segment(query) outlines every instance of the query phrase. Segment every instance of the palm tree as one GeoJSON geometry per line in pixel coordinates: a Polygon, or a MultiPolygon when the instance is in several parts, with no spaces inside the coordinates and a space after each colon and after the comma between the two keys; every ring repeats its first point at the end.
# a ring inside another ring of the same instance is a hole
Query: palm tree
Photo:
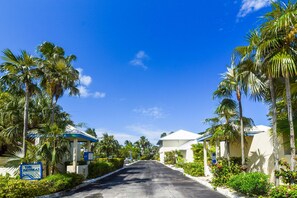
{"type": "Polygon", "coordinates": [[[242,76],[239,72],[238,67],[235,66],[235,61],[233,56],[232,58],[231,65],[232,66],[227,68],[227,72],[222,75],[223,79],[220,83],[217,90],[214,93],[214,98],[231,97],[232,97],[233,92],[235,92],[237,101],[238,101],[239,114],[240,124],[241,144],[242,165],[245,165],[244,141],[244,131],[243,120],[242,99],[242,91],[245,90],[244,87],[242,76]]]}
{"type": "MultiPolygon", "coordinates": [[[[241,46],[236,49],[238,53],[240,53],[243,59],[248,59],[255,63],[251,65],[251,69],[254,70],[254,73],[258,73],[260,75],[259,79],[263,82],[257,82],[257,84],[262,84],[265,86],[261,86],[259,90],[255,91],[257,94],[259,100],[265,100],[270,103],[270,109],[272,117],[272,129],[274,157],[274,166],[276,171],[280,170],[279,169],[279,146],[277,130],[277,118],[276,97],[277,99],[275,88],[274,81],[273,77],[265,65],[269,63],[265,61],[266,59],[267,53],[270,43],[275,43],[275,38],[269,39],[263,39],[261,33],[255,29],[248,34],[248,40],[249,46],[241,46]],[[268,92],[267,89],[269,90],[270,94],[265,94],[268,92]],[[268,85],[266,84],[268,80],[268,85]]],[[[279,184],[279,179],[275,176],[275,185],[278,186],[279,184]]]]}
{"type": "Polygon", "coordinates": [[[79,72],[75,69],[74,69],[72,65],[72,61],[76,60],[76,56],[72,55],[66,57],[64,49],[49,42],[45,42],[38,46],[38,50],[41,56],[41,59],[39,59],[39,66],[43,72],[43,76],[41,81],[41,85],[44,89],[49,95],[51,99],[52,113],[50,119],[50,123],[53,124],[55,115],[54,110],[58,100],[63,95],[66,90],[69,90],[69,95],[78,95],[79,91],[77,87],[77,83],[79,79],[79,72]]]}
{"type": "Polygon", "coordinates": [[[231,99],[227,98],[224,98],[220,103],[215,112],[216,116],[217,117],[205,119],[205,123],[211,126],[205,131],[208,133],[213,134],[212,138],[216,141],[223,140],[225,141],[225,148],[227,160],[229,165],[230,165],[230,154],[229,143],[237,138],[238,131],[235,125],[238,118],[238,114],[236,110],[237,109],[237,105],[235,101],[231,99]]]}
{"type": "Polygon", "coordinates": [[[103,136],[101,140],[98,144],[98,149],[101,156],[102,154],[102,157],[113,157],[118,155],[120,147],[120,145],[116,139],[115,139],[113,135],[108,135],[108,133],[103,133],[103,136]]]}
{"type": "Polygon", "coordinates": [[[25,51],[23,50],[20,55],[15,55],[9,48],[3,51],[2,58],[5,62],[0,65],[0,71],[4,73],[2,77],[0,78],[0,82],[5,89],[17,93],[24,92],[24,96],[25,100],[24,104],[23,123],[23,156],[26,157],[26,137],[28,129],[28,123],[29,101],[30,97],[34,92],[37,89],[36,80],[39,76],[40,72],[36,66],[36,59],[25,51]]]}
{"type": "MultiPolygon", "coordinates": [[[[267,72],[271,82],[273,78],[279,78],[281,77],[285,79],[287,109],[290,132],[291,161],[291,164],[290,168],[293,172],[295,169],[295,156],[296,152],[295,145],[295,139],[293,117],[292,109],[291,92],[290,77],[296,76],[297,67],[296,62],[296,39],[295,35],[297,31],[297,18],[296,20],[297,12],[297,4],[291,3],[286,4],[278,2],[274,2],[276,3],[272,3],[272,11],[267,13],[265,16],[266,22],[262,25],[261,30],[262,42],[259,46],[257,51],[259,59],[263,60],[262,65],[267,72]]],[[[273,93],[273,87],[270,85],[271,93],[273,93]]],[[[272,111],[276,111],[276,107],[274,106],[272,111]]],[[[272,127],[276,129],[276,125],[272,127]]]]}
{"type": "Polygon", "coordinates": [[[63,137],[63,133],[65,130],[65,128],[61,128],[57,125],[56,124],[52,125],[49,125],[45,126],[42,130],[38,130],[40,134],[45,136],[47,138],[42,138],[41,143],[38,147],[36,154],[41,157],[39,158],[45,162],[46,175],[50,175],[49,174],[50,171],[53,175],[57,169],[57,164],[61,163],[62,160],[65,155],[65,154],[69,154],[69,141],[67,140],[63,137]],[[51,170],[48,169],[51,167],[51,170]]]}

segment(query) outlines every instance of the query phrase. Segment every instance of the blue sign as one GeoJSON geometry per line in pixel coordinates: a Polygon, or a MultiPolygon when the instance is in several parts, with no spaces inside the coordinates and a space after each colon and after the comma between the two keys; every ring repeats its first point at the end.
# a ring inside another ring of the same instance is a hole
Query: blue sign
{"type": "Polygon", "coordinates": [[[43,171],[42,167],[42,163],[40,162],[35,162],[37,163],[32,163],[28,164],[22,163],[20,166],[20,178],[26,180],[38,180],[42,179],[42,171],[43,171]]]}
{"type": "Polygon", "coordinates": [[[216,154],[214,153],[213,152],[211,157],[212,159],[212,164],[216,164],[217,162],[216,158],[216,154]]]}
{"type": "Polygon", "coordinates": [[[84,152],[84,159],[85,161],[89,161],[94,160],[94,153],[92,152],[84,152]]]}

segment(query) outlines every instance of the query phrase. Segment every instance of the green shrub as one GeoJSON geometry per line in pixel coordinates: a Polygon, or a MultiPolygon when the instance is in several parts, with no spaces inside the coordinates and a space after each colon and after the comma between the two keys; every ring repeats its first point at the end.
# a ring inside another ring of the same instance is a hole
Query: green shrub
{"type": "Polygon", "coordinates": [[[251,173],[240,173],[239,175],[235,175],[230,178],[227,185],[237,191],[250,196],[259,195],[266,195],[268,192],[270,188],[270,184],[268,180],[268,176],[263,173],[255,172],[251,173]]]}
{"type": "Polygon", "coordinates": [[[203,162],[203,157],[204,159],[203,154],[203,144],[199,143],[195,144],[193,144],[192,147],[193,154],[194,158],[194,162],[203,162]]]}
{"type": "Polygon", "coordinates": [[[51,175],[40,181],[42,182],[49,183],[50,185],[50,190],[51,192],[55,192],[63,190],[69,189],[78,185],[82,183],[84,179],[85,178],[81,175],[73,173],[69,173],[65,174],[57,174],[51,175]]]}
{"type": "Polygon", "coordinates": [[[168,151],[170,152],[165,152],[165,156],[164,160],[165,164],[169,164],[174,165],[177,163],[177,159],[180,157],[182,157],[182,155],[180,151],[168,151]]]}
{"type": "Polygon", "coordinates": [[[114,158],[110,159],[106,158],[99,158],[89,164],[88,168],[89,168],[88,172],[89,172],[88,178],[94,178],[102,176],[108,173],[116,170],[123,167],[124,161],[124,159],[120,158],[114,158]]]}
{"type": "Polygon", "coordinates": [[[289,186],[282,185],[282,186],[275,187],[270,190],[269,197],[274,198],[297,198],[297,185],[293,185],[289,186]]]}
{"type": "Polygon", "coordinates": [[[71,173],[69,174],[55,174],[38,181],[33,181],[17,179],[14,178],[0,177],[0,198],[22,198],[39,196],[48,194],[56,192],[63,190],[69,189],[77,185],[82,183],[83,179],[84,179],[82,175],[71,173]]]}
{"type": "Polygon", "coordinates": [[[227,160],[223,159],[225,160],[219,160],[217,164],[211,166],[211,168],[213,175],[212,180],[211,182],[214,187],[223,186],[225,186],[228,182],[231,176],[239,174],[241,172],[241,168],[239,164],[237,164],[232,161],[230,162],[230,166],[228,166],[228,164],[227,160]]]}
{"type": "Polygon", "coordinates": [[[109,159],[108,162],[112,163],[116,169],[122,168],[124,163],[124,159],[122,158],[111,158],[113,159],[109,159]]]}
{"type": "Polygon", "coordinates": [[[281,166],[279,171],[275,171],[275,175],[281,178],[282,181],[286,184],[295,183],[296,185],[297,181],[297,171],[291,171],[290,168],[290,164],[284,160],[280,160],[279,163],[280,167],[281,166]]]}
{"type": "Polygon", "coordinates": [[[193,176],[203,176],[204,174],[204,167],[203,162],[196,162],[192,163],[184,163],[183,168],[185,173],[190,175],[193,176]]]}
{"type": "Polygon", "coordinates": [[[103,175],[113,171],[113,168],[111,163],[107,162],[91,162],[88,167],[89,171],[88,169],[89,175],[88,173],[88,178],[94,178],[99,177],[103,175]]]}

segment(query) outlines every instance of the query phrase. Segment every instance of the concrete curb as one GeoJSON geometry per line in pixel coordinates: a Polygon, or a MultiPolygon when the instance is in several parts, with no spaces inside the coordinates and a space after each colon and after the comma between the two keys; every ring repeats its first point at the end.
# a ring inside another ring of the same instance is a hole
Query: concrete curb
{"type": "Polygon", "coordinates": [[[177,168],[173,166],[167,165],[160,162],[158,162],[173,170],[178,171],[182,173],[187,177],[201,184],[214,191],[216,191],[221,194],[229,198],[244,198],[248,197],[240,193],[233,191],[232,190],[228,188],[218,187],[215,189],[207,180],[197,177],[196,177],[186,174],[182,168],[177,168]]]}
{"type": "Polygon", "coordinates": [[[136,163],[140,161],[136,161],[129,164],[123,165],[125,166],[121,168],[107,174],[103,175],[103,176],[92,179],[87,180],[83,181],[83,183],[71,189],[66,190],[47,195],[38,196],[35,198],[56,198],[67,195],[75,191],[88,185],[92,183],[94,183],[107,177],[112,175],[125,169],[131,165],[135,164],[136,163]]]}

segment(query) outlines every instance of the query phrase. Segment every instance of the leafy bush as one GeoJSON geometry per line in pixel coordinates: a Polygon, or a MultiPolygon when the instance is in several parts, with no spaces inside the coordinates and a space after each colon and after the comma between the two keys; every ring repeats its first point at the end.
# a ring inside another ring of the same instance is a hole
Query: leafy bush
{"type": "Polygon", "coordinates": [[[263,173],[255,172],[251,173],[240,173],[239,175],[235,175],[230,178],[227,185],[237,191],[250,196],[257,195],[266,195],[270,189],[270,185],[268,180],[268,176],[263,173]]]}
{"type": "Polygon", "coordinates": [[[203,162],[195,162],[193,163],[185,163],[183,164],[183,168],[185,173],[190,175],[193,176],[203,176],[204,174],[204,167],[203,162]]]}
{"type": "Polygon", "coordinates": [[[165,158],[164,160],[165,164],[169,164],[173,165],[177,163],[177,161],[178,157],[182,157],[182,155],[180,151],[168,151],[170,152],[165,152],[165,158]]]}
{"type": "Polygon", "coordinates": [[[194,158],[194,162],[203,162],[203,157],[204,159],[203,154],[203,144],[199,143],[195,144],[193,144],[192,147],[193,154],[194,158]]]}
{"type": "Polygon", "coordinates": [[[225,186],[228,182],[231,176],[239,174],[241,172],[241,168],[239,164],[237,164],[232,161],[230,162],[230,166],[228,166],[228,164],[227,160],[223,159],[225,160],[219,160],[217,164],[211,166],[212,171],[213,175],[212,180],[211,182],[214,187],[223,186],[225,186]]]}
{"type": "Polygon", "coordinates": [[[70,174],[55,174],[38,181],[31,181],[12,178],[4,177],[0,177],[0,198],[22,198],[39,196],[56,192],[63,190],[69,189],[83,182],[83,177],[84,176],[72,173],[70,174]]]}
{"type": "Polygon", "coordinates": [[[50,190],[51,192],[55,192],[63,190],[69,189],[82,183],[84,179],[85,178],[81,175],[73,173],[69,173],[65,174],[57,174],[51,175],[40,181],[42,182],[49,183],[50,185],[50,190]]]}
{"type": "Polygon", "coordinates": [[[282,185],[282,186],[275,187],[270,190],[269,197],[274,198],[297,198],[297,185],[293,185],[289,186],[282,185]]]}
{"type": "Polygon", "coordinates": [[[114,158],[110,159],[107,161],[113,164],[115,169],[117,169],[122,168],[124,163],[124,159],[122,158],[114,158]]]}
{"type": "Polygon", "coordinates": [[[88,172],[89,172],[88,178],[94,178],[102,176],[108,173],[123,167],[124,161],[124,159],[120,158],[114,158],[110,159],[106,158],[99,158],[92,162],[90,163],[88,167],[89,168],[88,172]]]}
{"type": "Polygon", "coordinates": [[[276,176],[280,177],[284,183],[288,184],[293,183],[297,183],[297,173],[296,171],[292,171],[291,172],[289,163],[284,160],[280,160],[279,162],[280,166],[281,166],[279,171],[275,171],[276,176]]]}

